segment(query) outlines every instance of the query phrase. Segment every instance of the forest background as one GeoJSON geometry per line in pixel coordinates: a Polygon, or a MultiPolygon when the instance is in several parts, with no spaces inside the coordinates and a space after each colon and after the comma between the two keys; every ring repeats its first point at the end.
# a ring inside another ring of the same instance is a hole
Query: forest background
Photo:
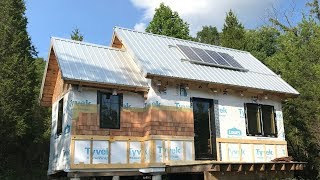
{"type": "MultiPolygon", "coordinates": [[[[189,25],[180,17],[178,13],[171,10],[169,6],[162,4],[157,8],[153,18],[145,30],[149,32],[210,44],[248,51],[300,92],[300,97],[283,101],[285,128],[289,154],[297,161],[307,162],[305,170],[294,175],[298,178],[311,179],[320,179],[320,9],[318,0],[313,0],[305,5],[310,10],[302,15],[302,19],[295,25],[290,24],[290,17],[285,17],[286,22],[281,22],[275,17],[270,16],[269,20],[265,25],[252,29],[246,29],[238,19],[233,11],[226,12],[225,23],[220,33],[216,27],[210,26],[203,26],[202,30],[197,33],[195,37],[190,36],[189,25]]],[[[42,78],[46,61],[42,57],[38,57],[27,30],[28,21],[25,15],[25,4],[23,0],[0,0],[0,7],[0,145],[0,179],[45,179],[48,165],[50,129],[51,125],[51,109],[40,107],[38,100],[42,78]]],[[[77,28],[71,35],[71,39],[82,41],[84,37],[77,28]]]]}

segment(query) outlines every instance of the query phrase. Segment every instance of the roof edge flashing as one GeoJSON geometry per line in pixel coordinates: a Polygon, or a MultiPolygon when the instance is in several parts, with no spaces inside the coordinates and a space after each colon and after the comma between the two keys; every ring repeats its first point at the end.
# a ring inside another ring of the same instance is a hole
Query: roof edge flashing
{"type": "Polygon", "coordinates": [[[233,51],[245,53],[249,53],[251,52],[236,49],[220,46],[213,45],[209,44],[202,43],[189,40],[181,39],[173,37],[163,35],[155,34],[147,32],[143,32],[127,28],[119,27],[120,26],[115,26],[114,29],[115,32],[118,29],[127,30],[125,31],[130,31],[134,32],[139,33],[150,35],[156,36],[160,37],[165,38],[176,40],[192,43],[194,43],[202,46],[206,46],[222,49],[233,51]]]}
{"type": "Polygon", "coordinates": [[[69,39],[62,38],[56,37],[51,37],[52,42],[54,43],[55,40],[65,41],[66,42],[79,44],[84,45],[95,47],[108,49],[111,50],[121,51],[125,52],[125,50],[123,49],[121,49],[113,47],[102,45],[92,43],[88,42],[81,41],[77,41],[69,39]]]}

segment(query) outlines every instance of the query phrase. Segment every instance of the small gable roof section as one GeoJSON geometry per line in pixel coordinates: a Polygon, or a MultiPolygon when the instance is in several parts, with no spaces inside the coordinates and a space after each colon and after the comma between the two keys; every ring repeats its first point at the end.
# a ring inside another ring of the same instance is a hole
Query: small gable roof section
{"type": "Polygon", "coordinates": [[[114,34],[124,45],[127,50],[141,68],[146,77],[158,76],[163,77],[177,78],[186,80],[197,81],[208,83],[224,85],[249,89],[253,89],[276,93],[286,94],[290,96],[297,96],[299,93],[292,87],[257,59],[248,52],[227,48],[189,41],[165,36],[142,32],[132,30],[118,27],[114,27],[114,34]],[[219,52],[226,53],[232,56],[246,71],[241,71],[209,66],[199,65],[185,61],[186,57],[181,52],[176,45],[182,45],[204,49],[219,52]]]}
{"type": "MultiPolygon", "coordinates": [[[[52,90],[52,85],[48,86],[46,83],[50,84],[50,82],[46,80],[48,76],[53,76],[49,66],[53,55],[57,62],[59,72],[61,72],[61,78],[65,81],[67,81],[72,84],[77,83],[82,84],[109,85],[119,87],[136,89],[140,91],[148,91],[148,85],[146,80],[142,75],[139,69],[131,57],[128,53],[120,49],[97,45],[94,44],[53,37],[51,40],[51,48],[49,58],[49,60],[44,77],[44,81],[42,86],[41,101],[43,98],[45,93],[53,93],[48,91],[49,86],[52,90]]],[[[52,72],[56,74],[58,72],[52,72]]]]}

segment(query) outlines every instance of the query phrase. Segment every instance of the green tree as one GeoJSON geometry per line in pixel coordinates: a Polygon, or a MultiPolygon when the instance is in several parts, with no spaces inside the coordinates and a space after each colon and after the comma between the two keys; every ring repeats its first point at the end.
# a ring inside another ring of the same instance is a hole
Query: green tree
{"type": "Polygon", "coordinates": [[[244,27],[238,20],[235,14],[230,10],[227,14],[225,20],[225,21],[220,38],[220,41],[222,46],[231,48],[243,50],[245,46],[245,31],[244,27]]]}
{"type": "Polygon", "coordinates": [[[180,18],[177,12],[173,12],[170,8],[169,6],[165,6],[162,2],[159,8],[157,8],[154,16],[152,20],[149,24],[146,29],[146,32],[148,32],[156,34],[169,36],[178,38],[183,39],[190,39],[189,32],[189,25],[180,18]]]}
{"type": "Polygon", "coordinates": [[[300,175],[306,179],[320,179],[320,158],[319,154],[320,150],[320,138],[319,134],[320,120],[320,40],[320,27],[313,18],[305,19],[295,27],[296,33],[292,31],[283,31],[283,32],[278,39],[279,45],[279,50],[271,57],[266,60],[266,64],[279,74],[291,85],[297,89],[301,93],[298,98],[290,99],[284,103],[283,109],[286,134],[286,138],[288,142],[288,146],[289,154],[293,155],[294,159],[300,161],[308,162],[304,171],[300,175]]]}
{"type": "Polygon", "coordinates": [[[14,169],[15,163],[22,161],[23,155],[23,151],[26,141],[23,141],[30,130],[28,124],[30,124],[32,120],[32,109],[34,101],[35,73],[33,65],[34,60],[32,56],[34,48],[32,47],[31,42],[26,29],[27,20],[24,14],[25,9],[24,2],[20,0],[2,0],[0,4],[1,21],[0,30],[0,56],[1,60],[0,73],[0,126],[1,126],[0,133],[1,161],[0,168],[6,172],[1,174],[9,173],[6,171],[10,168],[14,169]],[[19,152],[15,155],[11,152],[19,152]]]}
{"type": "Polygon", "coordinates": [[[218,31],[216,27],[208,26],[203,26],[201,31],[197,32],[196,41],[208,44],[216,45],[220,45],[220,36],[218,31]]]}
{"type": "Polygon", "coordinates": [[[277,39],[279,38],[280,34],[280,32],[275,28],[265,26],[255,30],[250,30],[246,31],[245,36],[245,47],[244,49],[249,52],[258,59],[263,62],[269,57],[270,57],[277,52],[278,48],[278,44],[277,39]]]}
{"type": "Polygon", "coordinates": [[[43,111],[36,107],[39,107],[36,100],[38,84],[37,74],[34,56],[36,52],[27,33],[27,19],[25,16],[25,6],[23,0],[1,0],[0,3],[0,128],[0,179],[29,179],[36,176],[34,172],[40,170],[43,178],[45,174],[44,168],[45,163],[39,163],[40,158],[39,154],[47,154],[48,143],[43,140],[45,132],[49,128],[43,123],[47,116],[47,110],[43,111]],[[43,116],[36,118],[40,112],[43,116]],[[41,169],[36,169],[41,165],[41,169]]]}
{"type": "Polygon", "coordinates": [[[79,28],[75,28],[75,30],[73,30],[71,35],[70,36],[71,39],[77,41],[83,41],[84,37],[83,36],[80,32],[79,28]]]}
{"type": "Polygon", "coordinates": [[[310,10],[311,15],[313,15],[318,19],[316,20],[320,21],[320,9],[319,2],[318,0],[314,0],[311,2],[307,3],[307,7],[308,5],[311,9],[310,10]]]}

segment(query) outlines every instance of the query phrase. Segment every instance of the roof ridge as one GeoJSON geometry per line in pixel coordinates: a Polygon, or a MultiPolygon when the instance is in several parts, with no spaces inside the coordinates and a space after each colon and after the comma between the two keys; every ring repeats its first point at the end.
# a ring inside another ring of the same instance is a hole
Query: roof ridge
{"type": "Polygon", "coordinates": [[[188,40],[178,38],[162,35],[146,32],[143,32],[132,29],[116,26],[115,25],[114,30],[116,29],[120,29],[134,32],[139,33],[150,35],[157,36],[159,37],[172,39],[176,40],[183,41],[191,43],[194,43],[200,45],[212,47],[226,50],[236,51],[246,53],[250,53],[250,52],[242,50],[235,49],[221,46],[213,45],[199,42],[188,40]]]}
{"type": "Polygon", "coordinates": [[[83,45],[87,45],[89,46],[102,48],[112,50],[123,51],[124,53],[124,50],[122,49],[112,47],[104,45],[97,44],[88,42],[78,41],[70,39],[63,38],[57,37],[53,37],[52,35],[51,40],[59,40],[68,42],[73,43],[75,43],[83,45]]]}

